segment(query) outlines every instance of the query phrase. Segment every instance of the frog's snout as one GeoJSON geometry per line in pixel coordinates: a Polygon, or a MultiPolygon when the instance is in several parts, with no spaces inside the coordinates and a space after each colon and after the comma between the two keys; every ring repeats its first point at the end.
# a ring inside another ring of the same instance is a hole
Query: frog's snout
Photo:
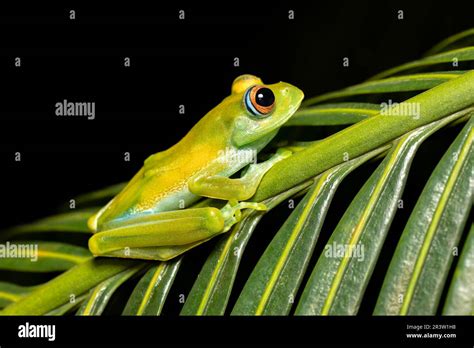
{"type": "Polygon", "coordinates": [[[298,106],[299,108],[299,106],[303,100],[304,99],[304,95],[303,91],[296,87],[294,87],[295,90],[294,95],[295,101],[298,106]]]}

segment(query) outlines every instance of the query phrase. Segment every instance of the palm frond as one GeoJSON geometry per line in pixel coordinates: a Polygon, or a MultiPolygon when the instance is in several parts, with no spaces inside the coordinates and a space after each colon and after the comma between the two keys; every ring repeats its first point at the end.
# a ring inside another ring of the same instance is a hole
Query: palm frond
{"type": "MultiPolygon", "coordinates": [[[[74,312],[78,315],[101,315],[126,282],[137,282],[121,311],[123,315],[160,315],[176,280],[183,277],[195,279],[181,311],[181,315],[289,315],[357,315],[381,257],[391,259],[373,311],[375,315],[437,314],[474,315],[474,234],[470,217],[474,192],[474,159],[472,145],[474,137],[474,70],[457,70],[457,62],[468,64],[474,59],[474,47],[465,45],[474,42],[474,29],[446,39],[431,49],[425,57],[382,72],[362,83],[308,99],[286,126],[307,130],[334,125],[347,127],[323,139],[301,142],[286,139],[296,153],[277,164],[265,175],[252,201],[266,203],[268,212],[244,211],[241,221],[228,232],[219,236],[198,274],[183,273],[183,264],[194,261],[188,255],[166,262],[150,262],[120,259],[93,258],[85,246],[72,245],[71,232],[88,237],[87,220],[103,202],[118,193],[126,185],[122,183],[77,197],[75,201],[79,208],[7,230],[0,237],[5,240],[14,237],[18,243],[38,245],[37,262],[16,258],[0,258],[0,269],[16,272],[19,277],[33,273],[63,272],[46,283],[28,287],[0,281],[0,306],[2,315],[61,315],[74,312]],[[381,253],[389,233],[398,233],[393,228],[407,181],[413,174],[410,169],[422,144],[446,126],[465,125],[431,174],[403,230],[393,255],[381,253]],[[241,262],[251,251],[246,247],[266,218],[285,202],[292,202],[302,197],[273,237],[240,288],[234,285],[241,275],[241,262]],[[320,238],[333,200],[341,184],[351,180],[352,171],[381,160],[344,211],[337,212],[338,222],[327,241],[320,238]],[[390,105],[383,111],[379,101],[388,102],[394,95],[398,98],[410,97],[390,105]],[[44,235],[56,235],[49,232],[64,232],[60,240],[42,241],[44,235]],[[419,112],[414,115],[409,107],[414,105],[419,112]],[[33,242],[24,241],[32,236],[33,242]]],[[[217,201],[206,199],[195,206],[215,205],[217,201]]]]}

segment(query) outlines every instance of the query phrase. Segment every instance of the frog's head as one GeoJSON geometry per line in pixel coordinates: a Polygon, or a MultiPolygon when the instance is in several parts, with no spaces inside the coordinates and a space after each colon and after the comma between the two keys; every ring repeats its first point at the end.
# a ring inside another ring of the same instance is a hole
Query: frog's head
{"type": "Polygon", "coordinates": [[[269,135],[274,134],[294,113],[298,108],[304,96],[303,92],[298,88],[287,83],[281,82],[269,85],[265,85],[260,78],[252,75],[243,75],[236,78],[232,85],[232,94],[228,97],[232,105],[233,128],[232,137],[232,141],[236,146],[240,147],[260,141],[267,141],[269,135]]]}

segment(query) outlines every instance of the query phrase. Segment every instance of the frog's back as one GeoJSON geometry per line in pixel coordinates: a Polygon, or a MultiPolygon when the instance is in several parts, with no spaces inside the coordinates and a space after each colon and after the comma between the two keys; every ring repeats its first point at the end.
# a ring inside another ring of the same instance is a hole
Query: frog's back
{"type": "Polygon", "coordinates": [[[201,135],[208,133],[198,123],[180,142],[167,150],[153,155],[146,160],[144,165],[123,190],[92,218],[89,225],[93,231],[100,231],[104,225],[111,221],[125,221],[134,216],[156,213],[166,211],[181,209],[196,201],[198,197],[189,192],[188,187],[189,178],[207,168],[211,162],[216,160],[219,150],[227,145],[223,143],[211,142],[201,135]]]}

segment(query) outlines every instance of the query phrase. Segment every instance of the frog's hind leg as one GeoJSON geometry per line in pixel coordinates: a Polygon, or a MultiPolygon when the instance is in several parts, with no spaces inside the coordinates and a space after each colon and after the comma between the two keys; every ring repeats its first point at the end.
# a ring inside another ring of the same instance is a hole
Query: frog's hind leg
{"type": "Polygon", "coordinates": [[[224,232],[225,218],[219,209],[211,207],[179,210],[146,215],[120,222],[112,222],[107,225],[106,229],[95,234],[89,239],[89,248],[95,256],[106,256],[132,258],[164,260],[174,257],[217,234],[224,232]],[[154,253],[152,247],[156,248],[154,253]]]}
{"type": "Polygon", "coordinates": [[[106,256],[112,257],[125,258],[148,260],[155,260],[166,261],[178,256],[195,247],[209,240],[209,239],[208,239],[184,245],[174,246],[149,247],[133,248],[125,248],[109,252],[106,256]]]}

